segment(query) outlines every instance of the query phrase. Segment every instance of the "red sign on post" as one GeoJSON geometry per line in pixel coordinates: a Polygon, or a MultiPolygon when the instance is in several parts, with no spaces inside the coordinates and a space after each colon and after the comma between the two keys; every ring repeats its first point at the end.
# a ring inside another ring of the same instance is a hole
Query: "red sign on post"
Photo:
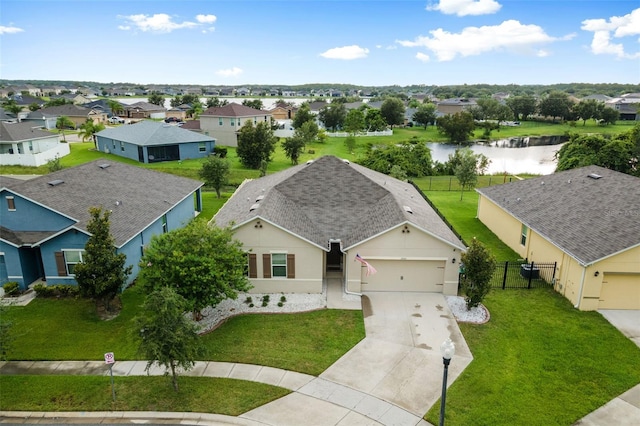
{"type": "Polygon", "coordinates": [[[116,363],[115,362],[114,354],[113,352],[109,352],[104,354],[105,363],[108,365],[116,363]]]}

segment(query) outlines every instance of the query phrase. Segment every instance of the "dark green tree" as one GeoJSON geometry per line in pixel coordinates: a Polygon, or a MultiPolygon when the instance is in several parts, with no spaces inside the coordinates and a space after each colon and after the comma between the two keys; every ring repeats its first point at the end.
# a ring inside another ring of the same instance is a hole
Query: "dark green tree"
{"type": "Polygon", "coordinates": [[[270,162],[272,153],[274,152],[278,138],[274,136],[274,132],[269,124],[265,122],[259,122],[255,127],[252,121],[247,120],[240,130],[238,136],[238,142],[236,152],[242,164],[246,167],[253,169],[259,169],[262,161],[270,162]]]}
{"type": "Polygon", "coordinates": [[[461,187],[461,196],[460,200],[462,200],[464,191],[466,188],[468,190],[474,187],[477,182],[479,171],[488,166],[489,161],[487,157],[481,154],[475,154],[470,148],[466,147],[464,148],[456,149],[455,153],[449,156],[449,162],[453,164],[454,173],[461,187]]]}
{"type": "Polygon", "coordinates": [[[565,119],[570,116],[571,110],[573,104],[567,93],[558,91],[552,91],[547,96],[540,100],[539,105],[539,111],[541,115],[551,117],[555,123],[556,118],[565,119]]]}
{"type": "Polygon", "coordinates": [[[386,122],[392,129],[394,125],[400,125],[404,124],[404,118],[405,108],[404,104],[402,100],[396,97],[389,97],[381,104],[380,111],[382,116],[386,122]]]}
{"type": "Polygon", "coordinates": [[[473,135],[473,131],[475,128],[475,122],[471,113],[464,111],[450,115],[451,114],[438,118],[437,123],[438,132],[448,137],[451,143],[461,143],[470,139],[473,135]]]}
{"type": "Polygon", "coordinates": [[[310,111],[309,103],[304,102],[296,112],[293,118],[292,122],[292,126],[296,129],[300,128],[303,124],[310,121],[315,122],[315,117],[310,111]]]}
{"type": "Polygon", "coordinates": [[[583,126],[585,126],[587,120],[591,119],[595,119],[599,116],[600,105],[605,106],[594,99],[589,99],[587,100],[583,100],[576,104],[572,105],[572,110],[577,117],[583,121],[583,126]]]}
{"type": "Polygon", "coordinates": [[[207,108],[224,106],[228,104],[228,101],[225,99],[221,100],[217,97],[211,97],[207,99],[206,106],[207,108]]]}
{"type": "Polygon", "coordinates": [[[415,112],[412,117],[413,121],[422,126],[426,129],[429,124],[435,123],[436,119],[436,105],[432,103],[423,103],[418,105],[415,112]]]}
{"type": "Polygon", "coordinates": [[[537,101],[535,97],[530,95],[520,95],[507,98],[506,102],[507,106],[511,109],[516,120],[526,120],[532,115],[536,112],[537,105],[537,101]]]}
{"type": "Polygon", "coordinates": [[[87,225],[87,231],[91,234],[85,246],[82,262],[76,265],[74,269],[75,278],[81,295],[95,300],[100,306],[104,306],[107,312],[112,312],[112,301],[123,289],[132,270],[132,266],[125,267],[126,259],[126,254],[116,252],[114,239],[110,232],[110,211],[96,207],[92,207],[89,211],[91,218],[87,225]]]}
{"type": "Polygon", "coordinates": [[[618,111],[613,108],[609,107],[605,107],[599,110],[597,119],[600,120],[600,123],[605,125],[608,124],[615,124],[617,120],[619,120],[620,115],[618,111]]]}
{"type": "Polygon", "coordinates": [[[160,106],[164,106],[165,100],[165,99],[159,92],[153,91],[148,95],[148,102],[152,104],[160,106]]]}
{"type": "Polygon", "coordinates": [[[282,146],[285,152],[285,154],[291,161],[294,165],[298,164],[299,158],[303,152],[305,147],[305,142],[303,138],[299,135],[294,134],[294,136],[286,138],[282,141],[282,146]]]}
{"type": "Polygon", "coordinates": [[[461,279],[462,290],[465,295],[466,304],[468,309],[478,306],[484,299],[489,292],[491,287],[491,279],[496,267],[496,262],[495,258],[492,254],[481,242],[474,238],[471,245],[465,253],[462,253],[461,258],[465,272],[461,279]]]}
{"type": "Polygon", "coordinates": [[[40,105],[38,103],[34,102],[30,104],[29,103],[28,110],[32,112],[36,111],[40,109],[40,105]]]}
{"type": "Polygon", "coordinates": [[[365,118],[364,114],[361,110],[355,109],[350,109],[345,117],[344,126],[344,130],[351,134],[355,134],[365,129],[365,118]]]}
{"type": "Polygon", "coordinates": [[[263,103],[261,99],[244,99],[241,104],[258,110],[262,110],[264,108],[263,103]]]}
{"type": "Polygon", "coordinates": [[[383,131],[388,127],[386,122],[382,116],[380,109],[374,108],[370,108],[366,110],[365,117],[365,129],[370,132],[383,131]]]}
{"type": "Polygon", "coordinates": [[[240,241],[234,239],[230,228],[221,228],[209,225],[204,221],[193,220],[187,226],[162,234],[154,236],[146,249],[140,263],[139,282],[149,291],[168,286],[173,288],[186,300],[195,320],[200,320],[202,316],[201,311],[208,306],[214,307],[226,298],[236,299],[238,292],[246,291],[251,287],[243,270],[248,259],[240,241]]]}
{"type": "Polygon", "coordinates": [[[201,169],[199,172],[199,176],[205,181],[207,185],[213,187],[217,194],[217,198],[221,198],[221,190],[223,186],[227,184],[230,167],[229,161],[223,158],[216,156],[210,156],[203,164],[201,169]]]}
{"type": "Polygon", "coordinates": [[[178,380],[178,368],[188,371],[192,369],[196,361],[204,352],[204,347],[198,333],[198,326],[184,315],[188,305],[186,300],[171,287],[161,287],[151,292],[146,298],[140,313],[135,320],[136,330],[139,330],[140,338],[139,351],[144,358],[148,360],[145,370],[149,371],[154,364],[165,368],[171,375],[173,388],[177,393],[179,389],[178,380]]]}
{"type": "Polygon", "coordinates": [[[319,121],[324,124],[325,128],[329,129],[334,132],[342,128],[346,117],[346,108],[343,103],[332,103],[320,109],[319,116],[319,121]]]}
{"type": "Polygon", "coordinates": [[[399,166],[405,173],[409,177],[420,177],[432,174],[433,160],[432,162],[431,152],[424,143],[403,142],[399,144],[391,144],[383,146],[375,147],[375,149],[369,149],[366,155],[359,163],[366,167],[385,174],[390,174],[394,165],[399,166]]]}

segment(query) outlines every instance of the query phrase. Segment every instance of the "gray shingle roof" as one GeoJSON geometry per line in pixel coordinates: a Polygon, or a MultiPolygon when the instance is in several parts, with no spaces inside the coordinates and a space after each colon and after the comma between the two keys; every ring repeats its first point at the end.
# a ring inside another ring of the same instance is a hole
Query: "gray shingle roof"
{"type": "Polygon", "coordinates": [[[78,221],[75,227],[86,231],[86,225],[90,219],[89,208],[95,206],[111,210],[111,232],[118,248],[204,184],[199,181],[158,172],[105,159],[101,159],[78,166],[65,169],[26,181],[0,178],[0,185],[78,221]],[[54,186],[47,183],[61,179],[64,183],[54,186]],[[110,165],[104,169],[99,166],[106,164],[110,165]]]}
{"type": "Polygon", "coordinates": [[[216,215],[214,219],[218,225],[225,226],[233,222],[238,225],[257,217],[267,220],[327,250],[329,240],[340,240],[346,249],[389,229],[408,221],[438,238],[462,250],[464,246],[412,185],[352,163],[345,162],[333,156],[325,156],[307,164],[299,165],[278,173],[244,183],[216,215]],[[260,207],[249,211],[254,203],[260,207]],[[413,213],[407,212],[404,206],[408,206],[413,213]]]}
{"type": "Polygon", "coordinates": [[[15,142],[32,140],[45,138],[58,137],[54,134],[35,127],[32,122],[20,122],[13,123],[0,121],[0,141],[5,142],[15,142]]]}
{"type": "Polygon", "coordinates": [[[589,166],[540,177],[507,184],[478,189],[479,193],[485,196],[536,232],[544,237],[579,261],[582,265],[588,265],[609,256],[640,244],[640,179],[635,177],[596,166],[589,166]],[[600,179],[590,179],[589,174],[600,175],[600,179]]]}
{"type": "Polygon", "coordinates": [[[141,146],[167,145],[169,144],[199,142],[216,141],[213,137],[187,130],[180,127],[160,122],[146,120],[135,124],[106,129],[97,133],[96,136],[108,138],[141,146]]]}

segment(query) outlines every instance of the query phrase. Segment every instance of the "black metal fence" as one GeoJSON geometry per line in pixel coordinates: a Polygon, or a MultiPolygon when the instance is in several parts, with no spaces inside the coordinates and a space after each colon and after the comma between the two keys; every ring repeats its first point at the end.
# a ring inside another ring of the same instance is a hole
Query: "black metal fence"
{"type": "Polygon", "coordinates": [[[499,262],[493,276],[492,283],[492,288],[525,288],[527,289],[545,287],[551,287],[553,284],[557,267],[557,262],[537,263],[533,262],[527,263],[512,261],[507,261],[503,262],[499,262]]]}

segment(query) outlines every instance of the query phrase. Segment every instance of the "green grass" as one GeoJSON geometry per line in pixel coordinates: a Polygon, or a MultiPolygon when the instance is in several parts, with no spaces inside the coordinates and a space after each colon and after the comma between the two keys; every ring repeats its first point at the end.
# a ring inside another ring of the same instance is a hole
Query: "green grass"
{"type": "MultiPolygon", "coordinates": [[[[259,314],[261,308],[256,308],[257,314],[247,314],[232,318],[213,331],[201,337],[207,351],[202,361],[221,361],[249,363],[293,370],[310,374],[318,374],[323,371],[364,337],[364,325],[361,311],[321,310],[311,312],[276,315],[259,314]]],[[[144,297],[142,289],[135,286],[125,290],[122,295],[123,310],[117,318],[105,322],[97,316],[93,303],[83,299],[49,299],[37,298],[24,307],[10,307],[5,315],[12,321],[15,338],[8,355],[9,360],[101,360],[106,352],[114,352],[117,360],[134,360],[141,359],[137,351],[139,341],[133,320],[144,297]]]]}
{"type": "Polygon", "coordinates": [[[161,376],[143,377],[114,377],[114,387],[117,401],[113,402],[109,376],[0,376],[0,388],[5,390],[2,394],[2,409],[14,411],[148,411],[213,413],[236,416],[291,393],[286,389],[260,383],[221,378],[189,377],[180,377],[178,381],[180,388],[179,392],[174,391],[169,378],[161,376]]]}
{"type": "MultiPolygon", "coordinates": [[[[474,356],[474,360],[448,390],[446,404],[446,424],[451,425],[569,425],[640,382],[640,349],[611,325],[598,312],[582,312],[575,309],[567,299],[550,289],[529,290],[493,290],[483,302],[491,314],[491,320],[483,325],[459,324],[462,332],[474,356]]],[[[424,418],[437,425],[440,406],[437,402],[424,418]]]]}

